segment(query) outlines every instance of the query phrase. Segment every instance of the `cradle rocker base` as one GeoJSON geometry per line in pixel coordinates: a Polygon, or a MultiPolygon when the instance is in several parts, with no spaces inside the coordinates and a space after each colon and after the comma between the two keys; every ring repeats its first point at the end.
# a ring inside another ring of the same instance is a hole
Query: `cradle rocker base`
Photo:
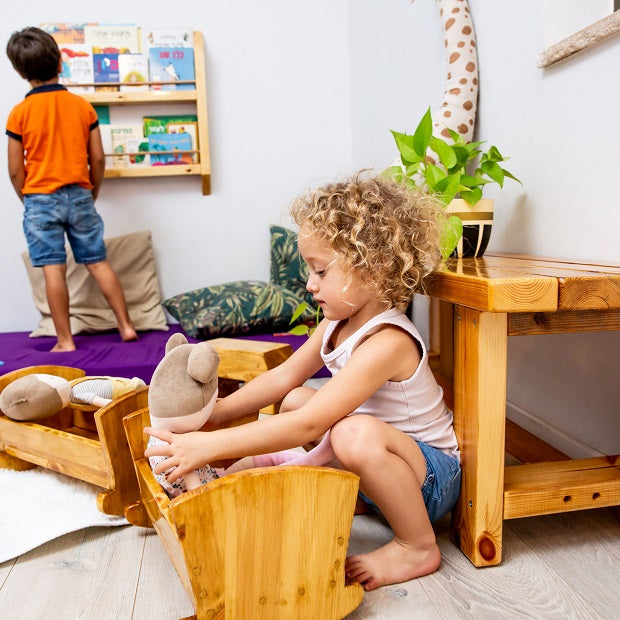
{"type": "MultiPolygon", "coordinates": [[[[135,503],[139,498],[139,489],[122,422],[124,416],[147,406],[148,387],[127,394],[100,408],[95,406],[71,404],[50,418],[29,422],[15,421],[0,413],[0,467],[16,470],[28,469],[38,465],[96,485],[105,489],[97,495],[97,508],[105,514],[122,516],[126,505],[135,503]]],[[[84,371],[70,367],[48,366],[31,366],[8,373],[0,378],[0,392],[9,384],[19,378],[32,373],[52,374],[69,380],[84,377],[84,371]]]]}
{"type": "Polygon", "coordinates": [[[170,500],[157,481],[144,454],[146,440],[142,429],[149,423],[148,409],[125,416],[124,422],[140,488],[141,502],[127,509],[126,518],[138,526],[149,520],[156,530],[185,588],[194,604],[197,619],[259,619],[324,620],[342,618],[359,606],[364,590],[357,582],[345,583],[344,566],[358,488],[358,477],[350,473],[329,468],[292,466],[250,469],[224,477],[170,500]]]}

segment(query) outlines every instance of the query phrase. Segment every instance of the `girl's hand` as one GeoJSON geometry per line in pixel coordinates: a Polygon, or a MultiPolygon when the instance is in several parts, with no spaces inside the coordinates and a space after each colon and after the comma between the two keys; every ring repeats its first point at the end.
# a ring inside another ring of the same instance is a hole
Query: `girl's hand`
{"type": "Polygon", "coordinates": [[[144,453],[146,457],[155,456],[168,457],[153,469],[154,473],[161,474],[171,469],[166,478],[168,482],[173,483],[184,475],[208,463],[209,459],[209,433],[196,431],[182,434],[178,434],[163,430],[154,429],[150,427],[146,427],[143,432],[165,442],[169,445],[150,446],[144,453]]]}

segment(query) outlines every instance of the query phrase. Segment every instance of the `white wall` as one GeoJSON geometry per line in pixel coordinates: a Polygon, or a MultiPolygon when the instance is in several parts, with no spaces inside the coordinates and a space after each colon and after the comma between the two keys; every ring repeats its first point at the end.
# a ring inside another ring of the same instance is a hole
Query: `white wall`
{"type": "MultiPolygon", "coordinates": [[[[7,2],[0,9],[0,38],[3,42],[0,73],[4,94],[0,100],[0,117],[5,120],[12,106],[24,97],[29,85],[16,75],[3,50],[12,31],[47,21],[133,22],[144,27],[191,27],[204,33],[207,63],[207,86],[212,173],[212,195],[202,197],[199,178],[106,179],[97,205],[106,225],[106,236],[147,229],[152,231],[163,297],[194,288],[236,279],[269,279],[269,223],[281,223],[289,201],[309,186],[351,168],[349,66],[347,7],[345,0],[269,1],[236,0],[186,3],[178,8],[161,0],[109,1],[91,4],[70,0],[50,4],[41,0],[24,0],[18,12],[7,2]]],[[[0,244],[2,261],[0,284],[7,300],[0,311],[0,331],[31,330],[38,320],[20,254],[26,247],[21,226],[22,208],[7,178],[6,147],[0,149],[0,194],[3,198],[0,244]]],[[[138,113],[166,113],[166,109],[151,106],[142,110],[125,108],[138,113]]]]}
{"type": "MultiPolygon", "coordinates": [[[[545,70],[536,68],[538,55],[543,51],[543,0],[470,0],[478,46],[480,79],[477,138],[498,146],[503,154],[511,156],[508,168],[523,181],[523,187],[508,182],[503,191],[491,188],[488,196],[495,199],[495,220],[490,249],[547,256],[615,262],[619,261],[620,199],[618,195],[620,127],[617,118],[620,99],[620,35],[545,70]]],[[[391,162],[395,152],[388,129],[411,130],[427,106],[436,107],[443,95],[444,53],[437,7],[433,0],[387,0],[380,5],[372,0],[351,1],[352,121],[353,167],[391,162]]],[[[510,338],[509,343],[508,416],[574,457],[603,453],[620,453],[620,385],[617,367],[620,332],[584,334],[510,338]]]]}
{"type": "MultiPolygon", "coordinates": [[[[6,41],[13,30],[44,21],[132,21],[146,27],[189,26],[203,31],[206,43],[213,195],[202,197],[197,179],[107,180],[98,203],[109,235],[148,228],[152,230],[164,297],[195,287],[236,279],[268,278],[268,224],[282,219],[287,203],[306,187],[362,167],[382,167],[393,161],[395,151],[389,129],[412,131],[425,108],[440,103],[444,84],[444,49],[436,3],[432,0],[267,0],[236,0],[189,3],[187,18],[160,0],[109,1],[86,8],[83,2],[61,0],[53,6],[40,0],[21,1],[19,16],[4,3],[0,11],[0,39],[6,41]]],[[[535,66],[542,49],[543,0],[470,0],[479,49],[480,81],[478,139],[487,139],[511,158],[509,168],[524,181],[524,188],[509,182],[504,191],[489,191],[497,206],[491,249],[569,258],[618,262],[619,199],[617,194],[620,123],[614,122],[620,97],[620,36],[543,71],[535,66]]],[[[509,349],[509,415],[572,455],[619,452],[618,414],[620,401],[616,365],[620,333],[511,338],[509,349]]],[[[0,193],[4,198],[0,243],[2,262],[0,285],[7,299],[0,314],[0,330],[30,330],[37,320],[20,254],[26,246],[21,231],[21,208],[5,174],[0,173],[0,193]]],[[[4,58],[0,63],[0,76],[5,89],[0,105],[3,119],[27,89],[4,58]]],[[[0,150],[0,169],[6,169],[5,149],[0,150]]]]}

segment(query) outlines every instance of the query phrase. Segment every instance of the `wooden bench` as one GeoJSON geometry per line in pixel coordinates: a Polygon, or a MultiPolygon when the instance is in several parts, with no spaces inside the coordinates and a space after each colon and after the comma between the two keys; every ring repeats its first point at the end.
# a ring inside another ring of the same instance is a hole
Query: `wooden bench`
{"type": "Polygon", "coordinates": [[[504,467],[507,345],[508,336],[620,330],[620,266],[585,264],[523,256],[494,254],[483,258],[453,260],[433,275],[428,293],[440,303],[434,305],[438,326],[439,355],[438,374],[453,386],[455,427],[461,451],[462,469],[462,491],[452,518],[452,538],[475,566],[500,564],[502,551],[502,521],[506,519],[620,504],[620,460],[618,456],[551,462],[504,467]]]}

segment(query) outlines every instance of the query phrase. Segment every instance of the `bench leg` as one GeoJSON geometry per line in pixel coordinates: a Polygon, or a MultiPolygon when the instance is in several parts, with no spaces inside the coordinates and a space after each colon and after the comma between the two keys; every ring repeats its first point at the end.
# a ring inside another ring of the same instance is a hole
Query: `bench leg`
{"type": "Polygon", "coordinates": [[[461,452],[462,474],[461,494],[452,516],[452,539],[475,566],[497,565],[501,560],[503,508],[507,340],[507,314],[482,312],[461,306],[455,306],[454,317],[454,424],[461,452]]]}

